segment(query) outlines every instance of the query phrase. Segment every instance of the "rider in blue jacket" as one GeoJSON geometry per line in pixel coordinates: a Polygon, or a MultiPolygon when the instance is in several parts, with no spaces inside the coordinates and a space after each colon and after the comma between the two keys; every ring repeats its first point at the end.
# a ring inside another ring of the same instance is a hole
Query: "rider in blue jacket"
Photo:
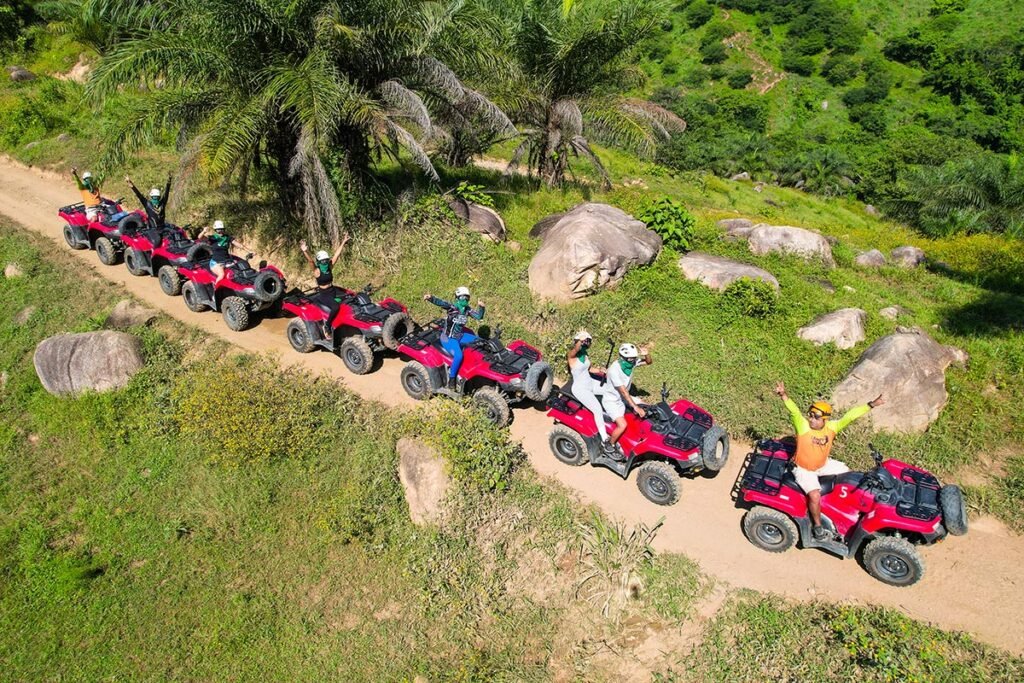
{"type": "Polygon", "coordinates": [[[461,286],[456,289],[454,302],[449,302],[429,294],[424,295],[424,300],[445,309],[446,315],[441,337],[442,347],[453,357],[447,378],[447,386],[451,386],[458,373],[463,360],[463,347],[468,346],[479,339],[476,335],[464,329],[470,317],[479,320],[483,319],[485,312],[485,307],[482,301],[478,300],[476,310],[470,309],[470,291],[466,286],[461,286]]]}

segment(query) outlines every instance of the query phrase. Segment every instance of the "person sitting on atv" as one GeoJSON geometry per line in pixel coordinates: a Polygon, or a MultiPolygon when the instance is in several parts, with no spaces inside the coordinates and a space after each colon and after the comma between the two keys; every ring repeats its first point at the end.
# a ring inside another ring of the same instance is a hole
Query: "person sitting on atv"
{"type": "Polygon", "coordinates": [[[247,251],[251,251],[244,245],[226,233],[225,224],[220,220],[215,220],[211,232],[209,228],[204,228],[199,237],[206,236],[211,248],[211,255],[209,261],[209,268],[216,278],[214,284],[215,288],[224,277],[225,273],[225,265],[229,259],[231,247],[236,245],[247,251]]]}
{"type": "Polygon", "coordinates": [[[304,256],[314,268],[317,288],[317,293],[311,298],[314,302],[328,310],[328,317],[323,323],[325,336],[330,336],[330,323],[337,314],[341,305],[341,293],[333,284],[333,266],[341,255],[350,237],[346,232],[332,257],[324,250],[318,251],[313,258],[308,254],[308,245],[304,240],[300,242],[300,248],[304,256]]]}
{"type": "Polygon", "coordinates": [[[775,393],[782,398],[792,420],[796,433],[797,446],[793,462],[793,474],[796,481],[807,495],[809,513],[812,519],[814,538],[819,541],[828,539],[830,533],[821,526],[821,498],[819,477],[846,473],[850,469],[843,463],[829,457],[836,435],[851,423],[885,402],[881,394],[872,401],[852,408],[837,420],[831,422],[832,406],[826,401],[815,401],[808,409],[806,418],[787,394],[783,382],[776,384],[775,393]]]}
{"type": "Polygon", "coordinates": [[[125,176],[125,180],[141,204],[147,215],[147,227],[146,236],[152,244],[153,248],[157,248],[162,243],[166,226],[165,215],[167,199],[169,195],[172,179],[169,175],[163,193],[155,187],[150,190],[148,199],[144,197],[140,191],[128,176],[125,176]]]}
{"type": "MultiPolygon", "coordinates": [[[[603,427],[603,415],[602,406],[595,392],[595,381],[591,375],[592,363],[588,355],[592,340],[590,333],[585,330],[580,330],[573,338],[573,345],[568,354],[567,360],[572,379],[571,393],[593,415],[603,447],[608,441],[607,431],[603,427]]],[[[593,368],[594,372],[603,372],[602,368],[593,368]]]]}
{"type": "MultiPolygon", "coordinates": [[[[618,349],[619,359],[608,368],[605,382],[595,389],[595,393],[600,395],[604,410],[615,422],[616,426],[607,442],[602,444],[602,451],[618,461],[624,457],[617,444],[619,439],[625,431],[627,426],[625,415],[627,404],[641,419],[647,415],[645,409],[634,401],[629,392],[633,372],[636,367],[653,364],[649,349],[650,345],[639,349],[632,343],[622,343],[618,349]]],[[[598,419],[599,432],[603,432],[603,419],[598,419]]]]}
{"type": "Polygon", "coordinates": [[[441,342],[444,349],[452,358],[446,385],[450,387],[454,384],[463,360],[463,353],[462,348],[475,342],[479,339],[475,334],[465,331],[464,327],[470,317],[480,321],[484,318],[485,310],[484,302],[478,300],[476,310],[471,310],[469,305],[470,297],[470,290],[464,286],[460,286],[455,291],[455,302],[451,303],[433,296],[429,293],[424,295],[424,300],[446,310],[446,317],[441,336],[441,342]]]}
{"type": "Polygon", "coordinates": [[[79,177],[77,168],[72,167],[71,172],[75,180],[82,197],[85,209],[87,220],[94,222],[99,220],[100,212],[104,201],[101,194],[99,182],[95,180],[91,172],[86,171],[79,177]]]}

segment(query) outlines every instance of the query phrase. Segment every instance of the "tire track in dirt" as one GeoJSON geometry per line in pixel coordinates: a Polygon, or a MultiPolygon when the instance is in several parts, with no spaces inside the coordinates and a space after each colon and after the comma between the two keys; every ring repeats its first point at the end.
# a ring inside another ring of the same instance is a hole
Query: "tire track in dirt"
{"type": "MultiPolygon", "coordinates": [[[[572,490],[577,498],[629,523],[643,522],[652,525],[664,516],[665,523],[654,543],[659,551],[684,553],[699,563],[703,571],[734,588],[747,588],[802,600],[818,599],[885,606],[946,629],[967,631],[986,642],[1019,654],[1024,653],[1024,538],[1007,532],[1001,523],[989,517],[974,521],[971,533],[923,550],[927,573],[918,585],[898,590],[875,581],[853,560],[842,560],[818,551],[794,551],[775,556],[756,549],[744,539],[740,526],[742,512],[733,505],[730,492],[748,445],[734,441],[730,464],[714,479],[699,477],[684,482],[681,502],[670,508],[656,507],[641,496],[632,479],[625,483],[610,471],[591,467],[573,468],[558,464],[546,446],[551,422],[540,409],[516,409],[511,435],[522,443],[535,470],[572,490]]],[[[74,257],[149,306],[251,352],[275,354],[283,364],[300,366],[317,374],[334,377],[366,399],[407,407],[415,404],[399,387],[400,359],[388,358],[376,372],[361,377],[348,374],[337,357],[321,352],[304,355],[293,352],[284,335],[287,320],[268,320],[243,333],[230,332],[218,314],[189,312],[180,297],[164,297],[154,278],[131,276],[123,266],[100,266],[93,251],[78,251],[74,257]]],[[[22,225],[51,239],[55,249],[66,249],[56,208],[78,200],[71,179],[0,158],[0,211],[22,225]]]]}

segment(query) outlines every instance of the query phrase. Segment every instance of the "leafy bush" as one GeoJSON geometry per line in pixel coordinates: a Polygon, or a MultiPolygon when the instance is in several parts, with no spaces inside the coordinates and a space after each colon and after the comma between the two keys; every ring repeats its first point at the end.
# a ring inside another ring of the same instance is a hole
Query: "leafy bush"
{"type": "Polygon", "coordinates": [[[727,77],[727,82],[730,87],[737,90],[743,89],[753,81],[753,72],[749,69],[741,69],[732,72],[727,77]]]}
{"type": "Polygon", "coordinates": [[[449,464],[453,478],[486,490],[505,490],[509,484],[510,475],[523,462],[525,457],[520,445],[509,440],[506,432],[494,426],[481,411],[467,410],[453,402],[438,402],[433,414],[428,416],[420,431],[431,445],[435,446],[449,464]]]}
{"type": "Polygon", "coordinates": [[[663,197],[651,203],[639,217],[648,227],[656,232],[662,238],[664,245],[681,252],[690,251],[695,235],[696,219],[680,204],[667,197],[663,197]]]}
{"type": "Polygon", "coordinates": [[[728,51],[724,44],[717,42],[713,42],[702,46],[699,51],[701,57],[701,61],[706,64],[717,64],[725,61],[728,57],[728,51]]]}
{"type": "Polygon", "coordinates": [[[777,296],[774,288],[768,283],[758,279],[741,278],[729,284],[722,293],[722,299],[723,307],[734,314],[759,319],[767,318],[775,312],[777,307],[777,296]]]}
{"type": "Polygon", "coordinates": [[[815,66],[815,61],[813,57],[800,54],[794,51],[783,53],[782,68],[789,72],[804,76],[809,76],[814,72],[815,66]]]}
{"type": "Polygon", "coordinates": [[[707,23],[714,15],[714,8],[705,0],[694,0],[686,9],[683,14],[685,22],[692,28],[697,28],[707,23]]]}
{"type": "Polygon", "coordinates": [[[470,183],[467,181],[461,181],[456,187],[449,191],[451,195],[462,200],[484,206],[494,208],[494,202],[484,186],[470,183]]]}
{"type": "Polygon", "coordinates": [[[823,51],[826,46],[826,36],[821,30],[810,32],[798,40],[794,46],[794,50],[799,54],[804,55],[815,55],[823,51]]]}
{"type": "Polygon", "coordinates": [[[860,66],[857,61],[847,55],[831,55],[822,66],[821,73],[830,84],[837,86],[846,84],[857,76],[860,70],[860,66]]]}

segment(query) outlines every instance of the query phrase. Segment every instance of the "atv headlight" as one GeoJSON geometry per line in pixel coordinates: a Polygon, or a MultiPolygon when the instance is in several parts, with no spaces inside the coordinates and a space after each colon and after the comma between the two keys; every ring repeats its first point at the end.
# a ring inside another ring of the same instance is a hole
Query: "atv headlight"
{"type": "Polygon", "coordinates": [[[381,334],[382,332],[382,326],[380,325],[373,325],[367,329],[369,332],[375,334],[381,334]]]}
{"type": "Polygon", "coordinates": [[[512,379],[509,383],[510,386],[518,389],[524,387],[524,381],[521,377],[517,377],[512,379]]]}

